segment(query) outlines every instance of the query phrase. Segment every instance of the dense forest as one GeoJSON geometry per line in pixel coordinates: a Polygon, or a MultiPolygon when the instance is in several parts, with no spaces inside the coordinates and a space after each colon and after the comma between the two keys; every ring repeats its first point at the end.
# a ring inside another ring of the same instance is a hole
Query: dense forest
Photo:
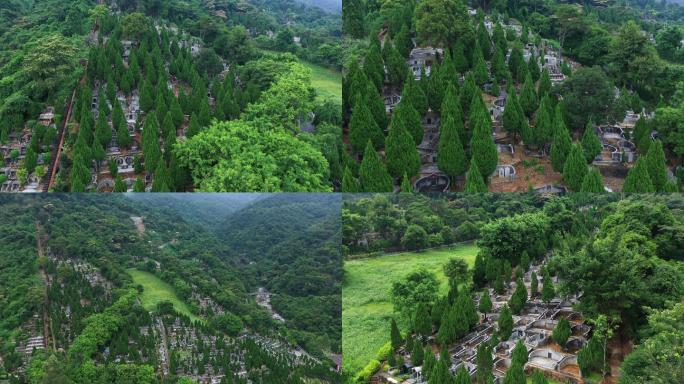
{"type": "Polygon", "coordinates": [[[629,192],[678,191],[684,181],[681,117],[682,59],[682,7],[655,1],[526,2],[439,0],[420,1],[402,0],[381,2],[354,0],[344,2],[343,24],[348,48],[344,85],[343,108],[350,155],[345,161],[343,191],[388,192],[396,190],[441,191],[520,192],[560,183],[566,190],[592,192],[608,190],[629,192]]]}
{"type": "Polygon", "coordinates": [[[682,377],[681,348],[681,301],[684,294],[684,243],[683,201],[680,195],[644,195],[636,196],[579,194],[541,199],[534,195],[476,195],[408,196],[399,194],[356,198],[345,201],[344,244],[354,244],[386,228],[402,228],[400,235],[404,248],[422,250],[432,246],[429,241],[439,223],[448,223],[441,231],[459,232],[453,217],[473,217],[482,219],[473,237],[478,250],[473,264],[458,258],[444,259],[444,273],[449,283],[448,295],[438,291],[439,284],[433,273],[425,270],[407,271],[403,279],[393,282],[390,294],[394,308],[394,317],[409,329],[397,329],[397,322],[387,320],[387,340],[391,340],[362,371],[345,373],[349,382],[366,382],[378,372],[393,377],[403,377],[407,372],[403,362],[423,367],[422,378],[432,383],[470,383],[475,371],[459,362],[468,360],[477,371],[477,383],[487,383],[496,376],[505,383],[526,383],[525,375],[540,369],[545,375],[531,375],[533,383],[548,383],[548,377],[565,380],[575,374],[595,382],[648,383],[656,382],[675,383],[682,377]],[[528,360],[528,348],[538,348],[533,339],[516,340],[515,332],[530,332],[530,326],[519,328],[511,316],[539,316],[535,309],[554,303],[551,308],[562,306],[564,302],[573,302],[573,330],[563,330],[568,320],[554,321],[550,342],[558,344],[562,352],[574,355],[577,372],[561,370],[557,375],[528,360]],[[472,339],[466,336],[473,332],[482,339],[487,317],[496,314],[493,323],[496,331],[477,347],[476,358],[472,339]],[[589,327],[580,344],[566,345],[569,335],[577,339],[578,320],[589,327]],[[497,361],[507,353],[510,365],[492,367],[492,353],[497,361]],[[457,373],[442,364],[445,359],[456,363],[457,373]],[[463,348],[473,348],[473,355],[461,355],[463,348]],[[350,227],[357,228],[365,221],[365,229],[354,232],[350,227]]]}
{"type": "MultiPolygon", "coordinates": [[[[157,196],[162,203],[123,197],[103,199],[96,196],[62,194],[51,196],[5,196],[1,204],[9,219],[2,223],[0,314],[0,378],[13,383],[71,382],[84,383],[187,383],[208,380],[230,383],[263,382],[282,383],[313,379],[337,382],[335,355],[340,353],[339,282],[340,278],[339,221],[330,219],[339,215],[339,200],[332,195],[301,199],[297,204],[310,210],[325,206],[328,214],[320,214],[317,221],[301,214],[304,210],[273,209],[272,197],[228,198],[225,203],[236,207],[224,216],[267,209],[270,219],[280,223],[280,236],[275,240],[251,243],[252,254],[238,253],[236,244],[224,237],[232,233],[230,226],[186,218],[180,212],[189,209],[180,197],[157,196]],[[287,285],[288,280],[272,281],[271,277],[282,273],[281,266],[295,268],[305,262],[308,274],[297,277],[316,279],[315,286],[305,291],[287,285]],[[254,256],[263,253],[277,253],[281,264],[254,256]]],[[[210,209],[197,210],[197,215],[211,215],[210,209]]],[[[197,199],[189,207],[202,205],[197,199]]]]}
{"type": "Polygon", "coordinates": [[[8,167],[0,177],[7,190],[104,191],[329,191],[340,179],[341,144],[339,102],[325,86],[312,86],[312,76],[330,76],[341,68],[341,21],[339,15],[289,0],[271,2],[201,1],[124,1],[115,2],[84,0],[66,3],[42,0],[29,2],[10,1],[0,24],[0,113],[0,141],[8,167]]]}

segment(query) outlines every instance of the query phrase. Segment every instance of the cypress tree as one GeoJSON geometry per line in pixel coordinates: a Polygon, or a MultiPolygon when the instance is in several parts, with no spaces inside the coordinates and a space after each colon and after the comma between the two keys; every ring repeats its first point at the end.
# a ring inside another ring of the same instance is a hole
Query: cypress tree
{"type": "Polygon", "coordinates": [[[547,271],[543,277],[543,284],[541,292],[541,297],[544,302],[548,304],[555,296],[555,289],[552,280],[547,271]]]}
{"type": "Polygon", "coordinates": [[[539,82],[538,87],[538,92],[537,92],[540,99],[549,94],[550,91],[552,86],[548,69],[545,68],[542,72],[539,82]]]}
{"type": "Polygon", "coordinates": [[[477,85],[481,86],[489,81],[489,73],[479,44],[476,40],[475,49],[473,55],[473,71],[472,71],[474,79],[477,85]]]}
{"type": "Polygon", "coordinates": [[[353,152],[360,152],[365,148],[365,144],[369,141],[372,143],[374,148],[381,148],[384,144],[384,135],[367,107],[359,101],[355,107],[352,113],[349,125],[349,139],[353,152]]]}
{"type": "Polygon", "coordinates": [[[393,187],[392,180],[384,164],[382,164],[378,155],[374,149],[370,140],[369,139],[364,153],[364,157],[359,171],[361,187],[363,192],[393,192],[393,187]]]}
{"type": "Polygon", "coordinates": [[[528,351],[521,339],[519,339],[511,353],[511,360],[512,364],[518,364],[524,366],[528,361],[528,351]]]}
{"type": "Polygon", "coordinates": [[[363,70],[367,77],[376,87],[379,92],[381,90],[385,79],[385,71],[381,56],[379,40],[374,39],[367,51],[364,61],[363,70]]]}
{"type": "Polygon", "coordinates": [[[571,149],[563,168],[563,178],[567,186],[574,191],[580,191],[583,180],[588,171],[588,169],[583,152],[579,144],[574,144],[571,149]]]}
{"type": "Polygon", "coordinates": [[[112,139],[112,131],[109,125],[108,120],[106,115],[102,110],[99,114],[97,121],[96,130],[95,134],[99,141],[102,146],[106,146],[112,139]]]}
{"type": "Polygon", "coordinates": [[[498,152],[492,134],[490,122],[486,120],[489,116],[482,116],[474,126],[473,135],[470,148],[471,148],[472,157],[477,160],[477,164],[483,179],[489,177],[496,169],[498,162],[498,152]]]}
{"type": "Polygon", "coordinates": [[[464,84],[460,91],[460,98],[461,108],[464,113],[468,112],[469,108],[474,96],[479,90],[476,84],[472,73],[468,73],[465,78],[464,84]]]}
{"type": "MultiPolygon", "coordinates": [[[[548,380],[539,370],[535,370],[532,375],[531,377],[532,381],[532,384],[549,384],[548,380]]],[[[578,359],[579,361],[579,357],[578,355],[578,359]]]]}
{"type": "Polygon", "coordinates": [[[422,365],[424,356],[423,354],[424,352],[422,344],[420,341],[415,341],[413,348],[411,352],[411,359],[413,364],[417,366],[418,366],[422,365]]]}
{"type": "Polygon", "coordinates": [[[462,75],[466,73],[470,67],[467,59],[465,55],[465,49],[463,43],[463,39],[459,39],[456,43],[454,47],[453,61],[455,70],[462,75]]]}
{"type": "Polygon", "coordinates": [[[113,191],[114,192],[118,193],[127,192],[127,188],[120,175],[117,175],[113,191]]]}
{"type": "MultiPolygon", "coordinates": [[[[176,128],[180,128],[184,121],[184,115],[181,108],[180,104],[177,98],[173,97],[171,99],[170,106],[169,110],[171,114],[172,120],[176,128]]],[[[228,117],[227,115],[224,116],[228,117]]]]}
{"type": "Polygon", "coordinates": [[[400,192],[405,193],[412,193],[413,191],[413,187],[407,174],[404,174],[400,188],[400,192]]]}
{"type": "Polygon", "coordinates": [[[515,142],[517,134],[522,134],[522,120],[524,117],[519,114],[518,106],[516,105],[517,99],[515,88],[511,85],[509,85],[506,98],[506,102],[502,118],[503,126],[506,131],[513,136],[515,142]]]}
{"type": "Polygon", "coordinates": [[[455,379],[454,379],[453,383],[456,384],[471,384],[471,379],[469,374],[464,365],[461,365],[461,366],[456,373],[455,379]]]}
{"type": "Polygon", "coordinates": [[[492,43],[488,32],[484,24],[484,20],[480,20],[478,27],[477,34],[478,32],[477,40],[482,52],[483,56],[486,60],[490,60],[492,56],[492,43]]]}
{"type": "Polygon", "coordinates": [[[603,148],[599,139],[594,130],[593,123],[590,119],[586,126],[581,142],[585,157],[586,161],[590,164],[601,152],[602,148],[603,148]]]}
{"type": "Polygon", "coordinates": [[[512,48],[508,61],[508,68],[512,76],[519,82],[525,81],[524,79],[519,76],[521,75],[520,66],[526,66],[521,48],[518,45],[512,48]]]}
{"type": "Polygon", "coordinates": [[[398,87],[402,87],[406,77],[406,63],[404,58],[390,41],[386,41],[384,45],[384,49],[386,52],[385,65],[386,63],[387,73],[390,83],[398,87]]]}
{"type": "Polygon", "coordinates": [[[439,169],[449,176],[452,180],[466,171],[466,156],[459,137],[458,127],[453,117],[449,116],[441,124],[439,144],[437,157],[439,169]]]}
{"type": "Polygon", "coordinates": [[[527,291],[521,278],[517,280],[516,288],[509,301],[509,306],[511,310],[515,315],[520,314],[524,307],[527,301],[527,291]]]}
{"type": "Polygon", "coordinates": [[[531,273],[531,279],[530,296],[531,298],[535,298],[537,296],[538,292],[538,278],[535,272],[533,270],[531,273]]]}
{"type": "MultiPolygon", "coordinates": [[[[498,81],[506,80],[508,78],[509,74],[505,64],[505,55],[501,49],[497,47],[494,55],[491,62],[492,70],[491,68],[492,74],[498,81]]],[[[510,83],[507,85],[511,86],[512,84],[510,83]]]]}
{"type": "Polygon", "coordinates": [[[633,132],[633,138],[634,142],[644,155],[646,152],[641,146],[642,141],[645,137],[649,137],[650,141],[650,133],[651,133],[645,118],[643,114],[641,114],[639,120],[635,124],[633,132]]]}
{"type": "Polygon", "coordinates": [[[409,57],[411,51],[413,47],[413,43],[408,26],[404,23],[394,39],[395,46],[397,50],[398,50],[402,57],[406,58],[409,57]]]}
{"type": "Polygon", "coordinates": [[[475,156],[471,160],[470,169],[467,176],[464,192],[469,193],[485,193],[489,191],[480,173],[475,156]]]}
{"type": "Polygon", "coordinates": [[[410,104],[420,115],[424,115],[428,109],[428,102],[427,97],[421,88],[415,80],[411,72],[408,74],[404,87],[402,91],[401,102],[410,104]]]}
{"type": "Polygon", "coordinates": [[[413,139],[414,145],[418,145],[422,142],[424,134],[424,127],[423,129],[421,118],[418,112],[407,102],[405,105],[402,101],[395,110],[392,120],[392,124],[397,123],[403,126],[413,139]]]}
{"type": "Polygon", "coordinates": [[[152,187],[152,192],[170,192],[170,186],[172,184],[168,170],[163,160],[159,160],[157,166],[156,171],[154,175],[154,181],[152,187]]]}
{"type": "Polygon", "coordinates": [[[430,336],[432,332],[432,328],[431,319],[428,306],[424,303],[420,303],[417,308],[414,320],[415,328],[416,333],[422,336],[426,337],[430,336]]]}
{"type": "Polygon", "coordinates": [[[482,295],[480,299],[479,308],[478,308],[480,312],[484,314],[485,319],[486,321],[486,317],[487,313],[491,312],[493,307],[493,305],[489,294],[489,290],[485,290],[482,295]]]}
{"type": "Polygon", "coordinates": [[[424,358],[423,369],[422,373],[426,380],[429,380],[430,374],[437,363],[437,361],[433,352],[429,344],[425,349],[424,354],[424,358]]]}
{"type": "Polygon", "coordinates": [[[448,80],[444,75],[443,77],[441,67],[437,63],[433,63],[430,75],[428,79],[426,95],[428,99],[429,107],[434,111],[440,111],[443,100],[446,90],[446,80],[448,80]]]}
{"type": "Polygon", "coordinates": [[[159,124],[155,113],[151,113],[146,116],[142,139],[142,145],[145,156],[145,166],[147,170],[157,169],[157,165],[161,158],[161,151],[159,145],[159,124]]]}
{"type": "Polygon", "coordinates": [[[443,79],[451,79],[455,77],[457,72],[456,66],[451,54],[447,48],[444,53],[444,59],[440,65],[440,74],[443,79]]]}
{"type": "Polygon", "coordinates": [[[364,37],[365,32],[364,25],[364,2],[361,0],[348,0],[343,5],[343,29],[345,33],[357,39],[364,37]]]}
{"type": "Polygon", "coordinates": [[[444,359],[440,358],[435,365],[430,375],[430,380],[429,378],[428,384],[449,384],[453,383],[453,378],[451,375],[449,368],[449,363],[444,359]]]}
{"type": "Polygon", "coordinates": [[[628,173],[623,186],[623,192],[628,193],[652,193],[656,192],[648,172],[648,166],[646,158],[642,156],[637,161],[635,166],[628,173]]]}
{"type": "Polygon", "coordinates": [[[155,107],[154,99],[152,93],[152,86],[146,78],[142,85],[140,96],[140,106],[146,113],[151,111],[155,107]]]}
{"type": "Polygon", "coordinates": [[[521,93],[519,102],[526,116],[531,117],[537,108],[537,101],[538,101],[536,93],[534,89],[534,83],[531,76],[528,74],[525,78],[521,93]]]}
{"type": "Polygon", "coordinates": [[[439,329],[437,333],[437,340],[439,344],[445,346],[456,340],[457,336],[455,312],[454,313],[453,308],[446,308],[443,313],[440,321],[440,325],[439,329]]]}
{"type": "MultiPolygon", "coordinates": [[[[531,131],[530,144],[539,147],[541,147],[551,139],[553,131],[553,111],[550,99],[548,95],[547,95],[542,98],[539,107],[535,115],[535,126],[531,131]]],[[[529,141],[525,139],[526,143],[529,141]]]]}
{"type": "Polygon", "coordinates": [[[540,78],[541,74],[537,59],[534,55],[533,53],[532,53],[529,60],[528,61],[528,72],[531,76],[533,82],[537,82],[540,78]]]}
{"type": "Polygon", "coordinates": [[[659,140],[654,140],[650,146],[646,158],[646,162],[649,175],[656,192],[665,192],[665,185],[668,180],[666,162],[666,160],[661,141],[659,140]]]}
{"type": "Polygon", "coordinates": [[[486,343],[481,343],[477,348],[476,362],[477,368],[476,379],[476,383],[481,384],[490,384],[493,380],[493,360],[491,351],[491,347],[486,343]]]}
{"type": "Polygon", "coordinates": [[[421,162],[420,157],[412,137],[407,131],[403,121],[398,113],[391,123],[389,135],[386,140],[386,161],[389,174],[396,179],[400,178],[404,175],[414,176],[420,168],[421,162]]]}
{"type": "Polygon", "coordinates": [[[345,169],[342,180],[341,192],[346,193],[356,193],[360,192],[360,186],[358,181],[352,174],[348,166],[345,169]]]}
{"type": "Polygon", "coordinates": [[[145,192],[145,185],[142,178],[138,176],[136,180],[136,182],[134,186],[134,192],[145,192]]]}
{"type": "Polygon", "coordinates": [[[498,334],[502,341],[506,341],[512,333],[513,327],[513,320],[511,312],[508,305],[504,305],[503,309],[501,310],[500,315],[498,321],[498,334]]]}
{"type": "Polygon", "coordinates": [[[494,27],[492,39],[497,48],[504,52],[508,52],[508,44],[501,24],[497,22],[494,27]]]}
{"type": "Polygon", "coordinates": [[[525,384],[526,380],[523,368],[520,364],[512,364],[509,368],[504,377],[503,384],[525,384]]]}
{"type": "Polygon", "coordinates": [[[559,103],[556,107],[554,121],[554,128],[553,143],[551,147],[551,163],[554,170],[558,172],[562,172],[568,155],[572,145],[572,140],[565,124],[559,103]]]}
{"type": "Polygon", "coordinates": [[[456,130],[462,143],[468,139],[463,122],[463,113],[459,98],[459,93],[455,83],[450,83],[445,94],[441,108],[441,115],[442,127],[440,127],[440,135],[444,135],[444,122],[451,118],[455,124],[456,130]]]}
{"type": "Polygon", "coordinates": [[[366,89],[365,93],[363,95],[363,99],[361,102],[367,106],[381,131],[387,128],[387,115],[385,106],[383,100],[371,82],[366,81],[365,85],[366,89]]]}
{"type": "Polygon", "coordinates": [[[391,334],[390,332],[391,340],[392,350],[396,350],[397,349],[402,345],[403,341],[400,332],[396,323],[394,317],[391,321],[391,334]]]}
{"type": "Polygon", "coordinates": [[[572,333],[568,319],[566,317],[562,317],[558,322],[552,333],[553,340],[561,346],[563,349],[568,340],[572,333]]]}
{"type": "Polygon", "coordinates": [[[605,192],[602,177],[599,171],[595,168],[591,168],[584,178],[581,187],[580,191],[587,193],[601,193],[605,192]]]}

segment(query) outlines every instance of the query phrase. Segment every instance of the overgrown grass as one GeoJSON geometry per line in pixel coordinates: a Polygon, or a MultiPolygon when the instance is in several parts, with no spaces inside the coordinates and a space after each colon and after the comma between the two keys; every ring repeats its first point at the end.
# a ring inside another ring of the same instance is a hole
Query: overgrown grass
{"type": "MultiPolygon", "coordinates": [[[[343,365],[345,372],[353,374],[363,368],[375,355],[378,349],[389,340],[389,329],[390,319],[394,316],[393,307],[390,301],[390,291],[392,283],[399,280],[411,272],[421,268],[434,272],[440,281],[440,291],[445,294],[448,290],[448,283],[443,273],[442,267],[451,258],[463,258],[472,268],[478,248],[472,244],[443,249],[395,254],[389,254],[371,258],[345,261],[345,278],[342,291],[343,325],[343,338],[342,342],[344,359],[343,365]]],[[[405,330],[405,323],[397,317],[400,329],[405,330]]]]}
{"type": "Polygon", "coordinates": [[[341,100],[342,96],[342,76],[340,72],[333,69],[327,68],[306,62],[301,62],[312,71],[312,85],[315,89],[317,93],[317,98],[320,100],[324,100],[330,98],[341,100]]]}
{"type": "Polygon", "coordinates": [[[202,320],[192,313],[186,303],[179,298],[171,286],[151,273],[134,269],[130,269],[126,272],[130,274],[135,284],[142,285],[143,289],[140,299],[144,308],[150,311],[155,310],[159,302],[167,301],[172,303],[176,311],[190,317],[192,321],[202,320]]]}

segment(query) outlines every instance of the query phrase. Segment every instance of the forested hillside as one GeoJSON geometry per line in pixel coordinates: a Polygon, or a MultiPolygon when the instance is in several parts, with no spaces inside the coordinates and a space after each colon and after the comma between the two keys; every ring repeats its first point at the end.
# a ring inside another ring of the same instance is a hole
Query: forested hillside
{"type": "Polygon", "coordinates": [[[344,359],[351,364],[345,374],[348,383],[367,383],[386,377],[396,381],[410,373],[434,383],[470,383],[475,376],[479,382],[532,383],[541,384],[586,380],[596,383],[677,383],[682,374],[682,299],[684,295],[684,201],[681,195],[570,194],[563,197],[536,198],[529,194],[407,196],[399,193],[346,200],[343,219],[344,243],[352,250],[381,245],[398,247],[395,239],[401,239],[401,248],[414,252],[355,255],[348,256],[344,288],[343,345],[365,357],[363,362],[356,355],[344,359]],[[465,217],[479,223],[469,239],[475,242],[430,251],[436,238],[462,234],[465,217]],[[383,290],[377,289],[377,281],[363,277],[364,272],[388,277],[383,290]],[[382,238],[392,239],[390,244],[379,243],[382,238]]]}
{"type": "Polygon", "coordinates": [[[41,0],[27,3],[10,2],[0,34],[0,49],[5,53],[0,60],[0,142],[7,161],[0,178],[3,191],[196,191],[329,191],[341,177],[340,165],[341,145],[339,103],[334,97],[340,88],[328,85],[341,66],[339,35],[341,31],[339,16],[289,0],[261,3],[257,1],[105,1],[83,0],[65,3],[41,0]]]}
{"type": "Polygon", "coordinates": [[[654,192],[679,191],[684,180],[682,128],[675,122],[681,120],[681,88],[684,83],[682,7],[664,2],[551,1],[547,2],[434,0],[423,1],[405,0],[383,2],[352,0],[344,2],[343,22],[349,48],[343,100],[348,153],[343,191],[387,192],[395,190],[524,192],[531,189],[540,190],[654,192]]]}
{"type": "MultiPolygon", "coordinates": [[[[308,293],[307,301],[277,285],[272,286],[257,278],[258,274],[278,274],[270,269],[279,267],[258,258],[238,260],[239,254],[204,223],[184,219],[182,198],[171,199],[165,204],[136,201],[126,197],[104,199],[96,196],[55,195],[51,196],[5,196],[0,203],[9,218],[3,224],[3,240],[0,252],[1,273],[0,300],[3,320],[0,324],[0,378],[20,383],[58,382],[65,379],[85,383],[185,383],[215,379],[222,383],[269,382],[273,383],[300,382],[306,378],[334,382],[338,380],[330,357],[339,351],[340,318],[338,284],[340,267],[333,262],[340,253],[328,244],[338,231],[331,226],[309,238],[308,247],[289,254],[288,263],[309,262],[317,256],[324,261],[308,267],[311,275],[327,276],[330,288],[308,293]],[[317,316],[318,327],[311,327],[309,316],[317,316]]],[[[270,215],[285,224],[279,215],[289,216],[293,222],[300,220],[290,211],[274,211],[270,215]]],[[[254,244],[253,253],[266,252],[279,244],[254,244]]],[[[280,242],[296,241],[301,233],[295,231],[281,237],[280,242]]],[[[255,204],[253,199],[248,199],[236,209],[255,204]]]]}

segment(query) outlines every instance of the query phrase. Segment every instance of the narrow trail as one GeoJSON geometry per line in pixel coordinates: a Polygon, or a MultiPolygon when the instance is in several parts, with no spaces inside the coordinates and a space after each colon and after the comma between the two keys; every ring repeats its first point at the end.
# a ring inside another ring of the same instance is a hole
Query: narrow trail
{"type": "MultiPolygon", "coordinates": [[[[44,185],[43,192],[47,192],[54,187],[57,171],[59,169],[61,156],[63,150],[68,124],[72,117],[72,113],[78,88],[85,83],[87,76],[89,64],[87,60],[85,62],[84,75],[79,81],[72,94],[67,111],[67,113],[62,123],[58,134],[60,138],[59,143],[52,154],[50,166],[48,168],[48,172],[45,177],[49,181],[44,185]]],[[[99,22],[96,22],[91,32],[95,37],[95,41],[97,41],[99,29],[99,22]]],[[[104,4],[104,0],[98,0],[98,4],[104,4]]]]}

